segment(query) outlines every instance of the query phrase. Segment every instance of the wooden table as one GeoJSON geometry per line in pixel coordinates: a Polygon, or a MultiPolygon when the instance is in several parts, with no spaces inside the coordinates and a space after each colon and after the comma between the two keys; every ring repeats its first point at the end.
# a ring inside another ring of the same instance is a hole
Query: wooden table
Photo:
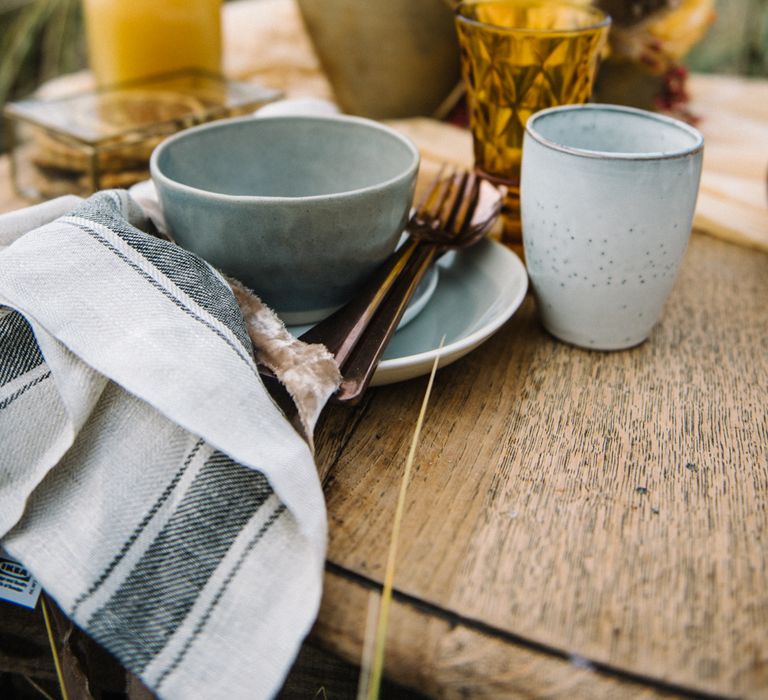
{"type": "MultiPolygon", "coordinates": [[[[439,371],[409,490],[385,668],[389,677],[438,697],[653,697],[668,692],[768,698],[768,255],[695,233],[661,323],[642,347],[619,353],[590,353],[557,342],[540,329],[532,297],[492,339],[458,363],[439,371]]],[[[418,379],[372,390],[359,408],[330,408],[321,423],[316,440],[329,513],[330,542],[324,600],[312,639],[347,660],[359,662],[370,591],[379,590],[403,464],[426,381],[418,379]]]]}
{"type": "MultiPolygon", "coordinates": [[[[642,347],[620,353],[591,353],[556,342],[541,329],[531,297],[503,329],[476,352],[438,373],[411,484],[397,571],[386,667],[391,677],[440,697],[653,697],[665,691],[768,698],[768,418],[768,255],[695,234],[661,324],[642,347]]],[[[417,380],[372,391],[359,409],[328,411],[317,439],[331,526],[325,595],[314,638],[349,660],[359,659],[369,591],[379,589],[406,451],[426,381],[417,380]]]]}
{"type": "MultiPolygon", "coordinates": [[[[604,354],[578,350],[554,341],[540,329],[532,299],[483,347],[438,374],[409,493],[386,660],[389,677],[440,697],[654,697],[669,689],[737,697],[768,697],[768,421],[765,414],[768,383],[768,255],[695,234],[662,322],[646,344],[632,351],[604,354]]],[[[380,587],[394,507],[408,444],[426,380],[420,379],[371,391],[359,409],[332,408],[324,417],[317,439],[330,520],[330,542],[324,601],[312,639],[352,662],[360,660],[369,594],[380,587]]]]}
{"type": "MultiPolygon", "coordinates": [[[[691,696],[768,698],[768,253],[695,232],[671,298],[650,340],[636,349],[614,353],[587,352],[558,342],[541,329],[532,297],[492,339],[461,361],[438,372],[411,483],[398,560],[385,670],[391,678],[439,698],[602,698],[691,696]]],[[[380,589],[396,501],[410,439],[426,384],[425,378],[371,391],[360,408],[327,410],[316,440],[330,519],[330,541],[324,600],[312,639],[349,661],[360,661],[369,596],[380,589]]],[[[747,83],[725,78],[700,78],[696,86],[708,150],[697,222],[711,233],[756,246],[768,240],[768,212],[764,176],[768,154],[766,82],[747,83]]]]}
{"type": "MultiPolygon", "coordinates": [[[[602,698],[695,696],[768,698],[768,253],[695,233],[662,320],[647,343],[631,351],[590,353],[557,342],[541,329],[532,297],[484,346],[438,373],[409,489],[388,637],[385,672],[392,679],[436,697],[602,698]]],[[[328,503],[330,538],[324,599],[311,641],[354,663],[359,662],[370,594],[380,590],[398,489],[426,378],[371,390],[359,408],[328,408],[317,432],[318,462],[328,503]]],[[[0,159],[0,209],[20,204],[8,188],[7,163],[0,159]]],[[[754,158],[768,159],[768,153],[754,149],[754,158]]]]}

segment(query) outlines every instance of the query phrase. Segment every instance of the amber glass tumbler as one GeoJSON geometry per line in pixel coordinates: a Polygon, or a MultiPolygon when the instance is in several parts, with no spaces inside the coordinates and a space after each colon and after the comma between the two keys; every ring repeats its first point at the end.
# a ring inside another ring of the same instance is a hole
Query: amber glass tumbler
{"type": "Polygon", "coordinates": [[[611,20],[604,12],[592,7],[555,1],[507,0],[468,0],[457,5],[455,17],[461,52],[462,75],[465,84],[474,148],[475,168],[485,177],[508,188],[503,211],[503,241],[513,247],[521,247],[519,188],[523,138],[527,118],[541,109],[558,105],[584,103],[590,97],[600,58],[607,40],[611,20]]]}

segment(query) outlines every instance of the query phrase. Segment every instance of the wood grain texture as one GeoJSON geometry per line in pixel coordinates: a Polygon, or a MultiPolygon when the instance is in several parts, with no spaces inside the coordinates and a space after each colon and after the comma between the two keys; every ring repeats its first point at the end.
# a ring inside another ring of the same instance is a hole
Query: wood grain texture
{"type": "MultiPolygon", "coordinates": [[[[532,298],[486,345],[438,374],[409,495],[395,586],[401,593],[484,626],[502,639],[509,635],[563,654],[575,654],[608,668],[703,692],[729,696],[768,697],[768,419],[765,412],[768,381],[768,255],[694,234],[678,283],[650,340],[634,350],[614,353],[589,353],[555,341],[539,327],[532,298]]],[[[327,414],[317,438],[318,460],[325,474],[330,526],[329,562],[345,570],[380,583],[398,485],[425,380],[375,389],[358,410],[335,409],[327,414]]],[[[335,649],[356,631],[344,626],[321,637],[335,649]]],[[[439,665],[437,656],[426,648],[409,660],[414,667],[439,665]]],[[[345,618],[364,621],[366,608],[350,605],[345,618]]],[[[447,696],[436,670],[436,694],[447,696]]]]}
{"type": "MultiPolygon", "coordinates": [[[[646,679],[632,677],[596,667],[577,655],[562,655],[516,640],[504,638],[470,620],[461,620],[449,612],[429,608],[421,602],[396,594],[391,610],[385,668],[388,673],[434,697],[452,700],[463,698],[568,698],[572,700],[609,700],[619,698],[642,700],[685,697],[672,689],[652,687],[646,679]]],[[[358,616],[358,610],[367,608],[369,596],[379,591],[367,582],[353,579],[344,570],[332,570],[326,574],[324,602],[312,636],[323,640],[335,654],[359,664],[365,624],[358,616]]]]}
{"type": "Polygon", "coordinates": [[[702,230],[720,238],[768,251],[768,81],[720,76],[692,75],[690,89],[692,100],[691,109],[700,119],[698,125],[705,137],[704,162],[699,197],[696,210],[695,223],[702,230]]]}

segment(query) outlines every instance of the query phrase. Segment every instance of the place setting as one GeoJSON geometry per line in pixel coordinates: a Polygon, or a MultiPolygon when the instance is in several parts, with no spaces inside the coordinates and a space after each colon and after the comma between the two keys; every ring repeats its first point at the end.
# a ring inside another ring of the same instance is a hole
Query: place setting
{"type": "MultiPolygon", "coordinates": [[[[69,195],[0,218],[3,365],[14,369],[4,379],[0,412],[7,449],[21,466],[1,492],[5,552],[28,568],[61,610],[163,697],[181,697],[197,684],[200,657],[222,659],[216,634],[191,634],[190,624],[213,629],[228,624],[227,639],[247,639],[266,655],[276,614],[285,622],[287,640],[258,671],[259,695],[268,696],[283,674],[319,608],[326,530],[323,496],[314,461],[314,428],[329,399],[356,404],[373,381],[384,384],[424,375],[442,350],[450,363],[486,340],[520,306],[528,283],[518,256],[484,235],[500,214],[502,190],[471,173],[448,170],[435,179],[423,201],[413,201],[420,155],[412,141],[376,121],[351,116],[267,115],[223,119],[179,131],[155,148],[150,159],[151,178],[128,190],[102,190],[85,199],[69,195]],[[206,568],[193,576],[194,561],[177,561],[175,528],[204,543],[206,568]],[[158,595],[145,566],[170,579],[197,581],[184,601],[175,599],[173,584],[158,595]],[[273,593],[250,601],[250,580],[267,580],[273,593]],[[186,517],[205,489],[205,515],[186,517]],[[86,528],[66,512],[77,512],[104,526],[86,528]],[[66,575],[75,559],[83,574],[75,580],[66,575]],[[165,617],[167,606],[182,606],[172,621],[165,617]],[[35,441],[27,439],[31,425],[43,427],[35,441]],[[130,602],[137,594],[148,602],[138,607],[130,602]],[[385,347],[382,374],[374,375],[385,347]],[[146,476],[145,464],[161,464],[146,476]],[[108,513],[121,511],[119,524],[108,513]]],[[[254,671],[232,666],[232,681],[254,687],[254,671]]]]}
{"type": "MultiPolygon", "coordinates": [[[[152,176],[129,189],[161,233],[251,290],[285,325],[291,336],[323,344],[323,333],[309,329],[360,293],[365,279],[375,278],[362,293],[384,302],[397,275],[379,284],[374,275],[400,241],[400,252],[413,243],[411,208],[420,156],[413,141],[380,121],[342,114],[332,101],[312,99],[283,99],[278,91],[243,91],[240,85],[216,83],[203,73],[182,73],[129,82],[114,92],[105,73],[96,75],[106,92],[63,100],[55,108],[26,105],[9,110],[11,118],[49,132],[33,136],[32,143],[60,141],[70,121],[79,139],[77,108],[84,99],[91,120],[141,100],[143,95],[180,93],[169,115],[170,137],[143,116],[134,133],[128,111],[119,118],[120,130],[98,126],[112,141],[94,146],[108,155],[127,150],[123,143],[140,142],[152,176]],[[200,111],[205,108],[223,110],[222,118],[200,111]],[[253,115],[239,116],[248,107],[259,106],[253,115]]],[[[366,387],[411,379],[426,373],[437,354],[443,367],[478,347],[514,314],[528,291],[528,276],[534,264],[533,288],[545,325],[553,334],[549,300],[542,303],[538,269],[546,264],[535,242],[539,235],[529,204],[524,255],[522,181],[524,136],[532,153],[537,139],[526,133],[527,118],[549,105],[578,105],[589,99],[611,20],[599,9],[492,2],[470,2],[457,6],[455,19],[474,155],[474,172],[487,214],[480,233],[496,232],[457,252],[445,245],[432,261],[406,273],[415,283],[397,292],[403,303],[391,323],[372,305],[358,324],[339,364],[343,365],[360,335],[376,333],[353,371],[365,375],[351,402],[358,401],[366,387]],[[368,327],[374,312],[386,328],[368,327]],[[505,73],[498,68],[504,61],[516,69],[505,73]],[[510,95],[508,103],[487,96],[510,95]],[[542,58],[532,62],[527,50],[542,58]]],[[[585,145],[586,159],[620,160],[634,170],[649,159],[646,144],[630,143],[625,156],[610,138],[585,145]]],[[[575,111],[565,116],[554,149],[572,149],[570,127],[581,119],[575,111]]],[[[544,189],[550,188],[551,166],[527,165],[527,173],[546,172],[544,189]]],[[[601,113],[607,129],[620,117],[618,107],[601,113]]],[[[663,138],[658,147],[663,159],[675,160],[663,138]]],[[[660,304],[645,317],[651,328],[659,313],[660,304]]],[[[664,277],[673,282],[675,265],[667,262],[664,277]]],[[[548,212],[560,207],[560,198],[546,205],[548,212]]],[[[351,400],[342,390],[334,397],[343,403],[351,400]]],[[[677,245],[675,264],[684,251],[677,245]]],[[[681,219],[680,232],[691,228],[681,219]]],[[[454,172],[445,182],[462,177],[454,172]]],[[[594,209],[585,216],[600,218],[594,209]]],[[[83,153],[94,145],[83,142],[83,153]]],[[[92,186],[102,175],[95,171],[92,186]]]]}
{"type": "MultiPolygon", "coordinates": [[[[435,359],[439,354],[439,366],[444,367],[476,348],[512,316],[524,299],[528,284],[524,266],[512,252],[490,240],[477,242],[472,248],[459,252],[449,252],[425,272],[423,280],[417,285],[397,327],[383,351],[370,380],[371,387],[408,380],[428,373],[435,359]]],[[[286,325],[289,332],[298,339],[314,326],[310,324],[286,325]]]]}
{"type": "MultiPolygon", "coordinates": [[[[393,325],[376,343],[379,347],[363,359],[366,387],[406,380],[427,373],[442,341],[440,367],[454,361],[481,344],[516,311],[527,291],[527,275],[519,258],[504,245],[485,236],[498,220],[505,189],[445,167],[428,187],[427,197],[411,206],[410,197],[415,186],[414,147],[395,131],[375,122],[331,113],[326,103],[277,102],[256,112],[256,117],[191,129],[169,140],[152,158],[153,182],[143,182],[131,188],[138,201],[156,215],[158,226],[183,247],[197,253],[256,292],[298,339],[326,344],[339,332],[338,326],[360,335],[367,331],[351,309],[323,322],[332,328],[307,334],[316,322],[327,318],[356,289],[351,306],[358,306],[368,321],[377,312],[377,325],[393,325]],[[450,226],[442,241],[436,240],[438,262],[406,263],[397,255],[410,255],[416,243],[430,235],[441,219],[450,226]],[[389,312],[398,318],[381,319],[384,312],[371,304],[366,310],[361,298],[385,302],[399,270],[410,278],[397,303],[389,299],[389,312]],[[403,164],[386,162],[384,151],[394,144],[403,149],[403,164]],[[265,246],[253,247],[251,230],[263,232],[265,246]],[[389,182],[401,177],[398,167],[407,173],[406,184],[389,182]],[[462,234],[456,215],[462,215],[467,232],[462,234]],[[307,170],[296,166],[299,161],[313,164],[307,170]],[[238,139],[227,131],[243,133],[238,139]]],[[[353,394],[355,403],[361,397],[364,386],[353,394]]],[[[346,347],[342,367],[352,347],[346,347]]]]}
{"type": "MultiPolygon", "coordinates": [[[[438,695],[481,688],[480,697],[547,694],[548,689],[512,672],[544,659],[576,674],[596,696],[612,697],[620,682],[645,680],[623,611],[630,590],[660,630],[667,622],[650,584],[670,582],[667,570],[640,581],[623,541],[636,544],[638,566],[671,559],[681,542],[665,545],[690,519],[721,463],[708,436],[691,438],[711,416],[697,401],[709,388],[680,348],[694,337],[714,369],[710,306],[695,306],[690,270],[718,270],[715,247],[689,252],[704,166],[705,137],[689,113],[611,102],[599,88],[600,70],[627,41],[640,52],[658,45],[609,15],[604,3],[515,0],[440,1],[442,75],[416,94],[429,111],[390,115],[389,100],[408,101],[409,72],[372,71],[376,82],[362,79],[370,36],[360,20],[354,72],[334,58],[340,26],[301,0],[286,44],[264,44],[270,59],[290,53],[299,28],[317,55],[292,67],[291,77],[313,65],[312,91],[261,82],[224,64],[206,12],[191,35],[205,37],[205,66],[153,66],[147,75],[121,75],[112,53],[129,55],[139,36],[114,43],[113,18],[88,1],[90,40],[101,59],[82,90],[9,105],[9,178],[20,193],[41,201],[0,216],[0,427],[5,455],[0,473],[0,557],[31,576],[45,608],[103,647],[156,698],[277,698],[302,647],[316,641],[361,668],[357,696],[375,699],[384,673],[408,685],[423,677],[438,695]],[[612,619],[593,624],[566,606],[584,600],[612,619]],[[466,650],[476,646],[483,662],[466,663],[466,650]],[[610,597],[626,577],[620,605],[610,597]]],[[[694,687],[691,676],[664,668],[664,690],[694,687]]],[[[242,3],[230,3],[230,25],[245,24],[242,3]]],[[[750,401],[725,411],[749,424],[750,401]]],[[[148,35],[154,42],[168,34],[164,17],[148,35]]],[[[263,20],[280,2],[259,0],[263,20]]],[[[405,39],[397,59],[414,58],[405,39]]],[[[712,430],[730,431],[721,414],[712,430]]]]}

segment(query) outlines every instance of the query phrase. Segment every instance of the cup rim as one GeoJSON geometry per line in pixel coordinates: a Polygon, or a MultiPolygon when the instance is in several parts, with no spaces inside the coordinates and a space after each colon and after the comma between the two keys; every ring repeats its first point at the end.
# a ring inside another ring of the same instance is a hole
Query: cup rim
{"type": "Polygon", "coordinates": [[[604,160],[667,160],[690,157],[704,149],[704,137],[698,129],[676,118],[637,108],[621,105],[590,103],[589,104],[561,105],[540,110],[529,117],[524,130],[529,136],[547,148],[576,156],[604,160]],[[536,130],[536,122],[553,113],[583,110],[591,110],[629,114],[655,121],[685,132],[694,138],[694,142],[690,146],[669,151],[624,152],[600,151],[569,146],[549,139],[536,130]]]}
{"type": "MultiPolygon", "coordinates": [[[[575,9],[596,18],[595,22],[581,27],[568,29],[543,29],[520,27],[510,27],[484,22],[461,14],[461,9],[469,6],[483,4],[510,4],[509,0],[461,0],[454,9],[454,15],[457,21],[478,27],[490,29],[501,33],[537,35],[541,34],[569,36],[600,29],[611,25],[613,19],[605,11],[593,6],[583,5],[573,2],[558,0],[557,4],[575,9]]],[[[522,6],[551,6],[555,4],[544,0],[518,0],[514,4],[522,6]]]]}
{"type": "Polygon", "coordinates": [[[383,190],[400,181],[409,179],[420,167],[420,152],[412,140],[405,135],[388,126],[367,118],[344,114],[312,115],[277,115],[250,115],[218,120],[188,128],[171,135],[160,143],[153,151],[150,157],[150,174],[152,179],[162,182],[165,186],[200,197],[236,203],[253,203],[296,204],[339,199],[383,190]],[[385,180],[363,187],[349,189],[325,194],[292,196],[276,195],[241,194],[235,195],[203,189],[180,182],[163,172],[159,164],[162,153],[178,141],[184,140],[203,131],[223,129],[235,123],[259,122],[258,123],[274,121],[354,123],[380,131],[401,142],[411,154],[411,160],[399,173],[385,180]]]}

